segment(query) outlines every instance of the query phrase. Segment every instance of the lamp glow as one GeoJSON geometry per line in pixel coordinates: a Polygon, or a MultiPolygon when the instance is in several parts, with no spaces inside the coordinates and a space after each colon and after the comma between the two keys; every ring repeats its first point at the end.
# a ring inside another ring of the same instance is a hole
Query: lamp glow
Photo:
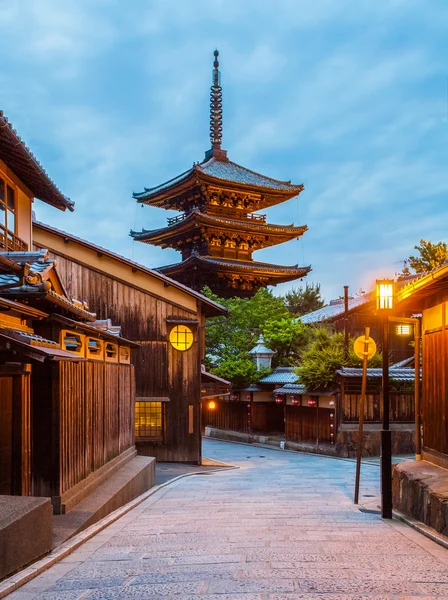
{"type": "Polygon", "coordinates": [[[377,280],[376,285],[376,302],[377,310],[393,310],[394,286],[394,280],[377,280]]]}
{"type": "Polygon", "coordinates": [[[214,410],[216,407],[216,403],[214,401],[210,401],[208,404],[209,411],[210,410],[214,410]]]}

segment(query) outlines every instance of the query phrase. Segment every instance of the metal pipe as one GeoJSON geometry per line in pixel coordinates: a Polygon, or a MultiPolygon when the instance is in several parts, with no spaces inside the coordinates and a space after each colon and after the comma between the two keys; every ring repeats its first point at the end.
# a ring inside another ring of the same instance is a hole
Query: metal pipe
{"type": "Polygon", "coordinates": [[[383,321],[383,363],[382,367],[383,382],[383,408],[381,438],[381,455],[380,459],[381,465],[381,507],[382,517],[386,519],[392,519],[392,452],[391,435],[389,417],[390,410],[389,389],[389,316],[384,314],[383,321]]]}

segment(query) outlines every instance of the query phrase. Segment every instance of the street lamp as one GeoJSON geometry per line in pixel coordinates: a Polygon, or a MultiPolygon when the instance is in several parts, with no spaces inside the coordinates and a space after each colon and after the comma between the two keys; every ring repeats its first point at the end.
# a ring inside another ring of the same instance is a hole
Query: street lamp
{"type": "Polygon", "coordinates": [[[389,316],[394,306],[394,281],[389,279],[385,279],[376,281],[376,301],[377,311],[382,314],[383,322],[383,337],[382,350],[383,354],[382,375],[383,399],[383,408],[381,438],[381,455],[380,459],[381,469],[381,510],[383,518],[392,519],[392,453],[391,434],[389,422],[390,405],[389,392],[389,316]]]}

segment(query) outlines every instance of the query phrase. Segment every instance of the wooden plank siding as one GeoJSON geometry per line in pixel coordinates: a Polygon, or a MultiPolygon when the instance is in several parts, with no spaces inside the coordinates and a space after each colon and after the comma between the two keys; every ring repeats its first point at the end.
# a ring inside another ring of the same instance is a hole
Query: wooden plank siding
{"type": "Polygon", "coordinates": [[[122,365],[91,361],[80,362],[62,361],[54,364],[43,363],[34,365],[32,378],[34,394],[32,400],[33,422],[33,483],[32,495],[51,496],[58,513],[61,496],[68,494],[80,482],[134,445],[133,401],[134,397],[134,365],[122,365]]]}
{"type": "MultiPolygon", "coordinates": [[[[301,442],[315,445],[319,442],[329,442],[332,440],[331,435],[332,430],[330,425],[336,421],[330,418],[330,414],[334,413],[333,409],[302,406],[292,406],[288,405],[285,407],[286,417],[285,423],[286,427],[286,439],[295,442],[301,442]]],[[[333,432],[335,437],[337,432],[333,432]]]]}
{"type": "MultiPolygon", "coordinates": [[[[414,392],[401,392],[389,391],[390,401],[390,421],[397,422],[412,423],[415,419],[414,392]]],[[[359,408],[361,395],[356,393],[345,393],[342,397],[342,407],[343,411],[342,418],[346,423],[359,421],[359,408]]],[[[367,394],[365,399],[364,418],[365,422],[379,423],[382,419],[382,405],[380,393],[376,394],[367,394]]]]}
{"type": "Polygon", "coordinates": [[[215,401],[216,408],[213,410],[208,409],[208,401],[203,401],[202,406],[202,422],[204,427],[207,426],[218,429],[245,433],[249,433],[248,420],[248,410],[246,402],[227,402],[215,401]]]}
{"type": "MultiPolygon", "coordinates": [[[[444,328],[439,331],[423,334],[422,366],[423,370],[422,383],[422,419],[424,435],[423,440],[424,449],[439,455],[448,455],[448,403],[446,370],[448,366],[448,331],[444,328]]],[[[448,464],[446,460],[444,464],[448,464]]]]}
{"type": "MultiPolygon", "coordinates": [[[[57,262],[58,273],[69,295],[88,302],[90,311],[96,313],[98,320],[111,319],[113,323],[121,325],[122,336],[138,343],[140,347],[132,352],[132,361],[135,366],[135,397],[144,400],[161,397],[170,398],[164,409],[164,441],[137,441],[136,445],[140,454],[154,456],[160,461],[201,462],[200,412],[200,379],[201,373],[199,357],[202,350],[200,341],[202,333],[197,326],[193,326],[195,341],[192,348],[184,352],[174,349],[168,341],[169,332],[172,326],[167,320],[173,319],[194,320],[201,322],[200,308],[196,307],[196,312],[184,309],[123,281],[115,279],[107,273],[96,270],[71,258],[52,253],[57,262]],[[188,420],[189,410],[193,410],[193,433],[188,432],[188,420]]],[[[113,379],[105,382],[106,389],[105,404],[109,417],[104,423],[105,431],[101,431],[101,425],[94,416],[96,431],[100,437],[116,430],[117,424],[111,418],[108,408],[113,400],[109,392],[113,379]]],[[[94,450],[93,460],[95,465],[99,464],[98,450],[94,450]]],[[[108,452],[113,454],[116,450],[108,448],[108,452]]],[[[150,277],[142,272],[141,277],[150,277]]],[[[107,377],[112,378],[111,372],[107,377]]]]}

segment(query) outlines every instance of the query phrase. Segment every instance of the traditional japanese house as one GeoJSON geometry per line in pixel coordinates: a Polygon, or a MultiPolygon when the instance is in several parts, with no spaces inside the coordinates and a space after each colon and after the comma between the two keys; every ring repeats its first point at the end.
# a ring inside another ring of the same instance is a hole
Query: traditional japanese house
{"type": "Polygon", "coordinates": [[[167,182],[134,194],[135,199],[143,205],[181,211],[181,215],[168,219],[167,227],[154,230],[130,231],[135,240],[165,248],[172,248],[181,252],[182,262],[158,268],[160,272],[199,291],[207,284],[219,297],[251,296],[261,287],[291,281],[305,276],[311,269],[307,266],[284,266],[254,261],[252,257],[254,251],[298,238],[307,230],[307,226],[268,224],[265,214],[256,212],[289,200],[302,192],[303,186],[273,179],[247,169],[229,160],[226,151],[221,148],[222,134],[222,95],[217,51],[215,51],[210,113],[210,131],[211,149],[207,151],[203,162],[194,164],[192,168],[167,182]]]}
{"type": "MultiPolygon", "coordinates": [[[[390,425],[392,432],[392,451],[393,455],[412,454],[415,450],[415,411],[414,382],[415,376],[414,365],[414,356],[397,363],[390,365],[389,390],[390,402],[390,425]]],[[[338,455],[345,457],[355,457],[358,443],[359,412],[362,378],[362,368],[352,368],[344,367],[338,371],[340,387],[337,402],[336,442],[338,455]]],[[[364,414],[364,429],[363,456],[378,456],[380,452],[380,433],[382,425],[382,368],[367,368],[367,385],[364,414]]]]}
{"type": "MultiPolygon", "coordinates": [[[[201,372],[201,363],[205,350],[205,318],[226,314],[227,310],[201,294],[162,274],[82,239],[40,223],[33,223],[35,248],[48,248],[57,261],[60,278],[71,296],[85,298],[98,319],[108,319],[121,324],[123,336],[139,345],[134,357],[136,381],[135,430],[136,446],[140,454],[155,457],[160,461],[182,462],[201,464],[201,426],[200,419],[201,397],[207,397],[213,376],[201,372]]],[[[211,395],[228,393],[228,385],[220,380],[220,391],[212,390],[211,395]]]]}
{"type": "Polygon", "coordinates": [[[35,197],[62,210],[73,210],[73,203],[59,191],[4,116],[0,112],[0,506],[1,577],[49,550],[51,546],[51,512],[64,513],[80,503],[93,490],[124,468],[133,471],[133,475],[122,481],[113,498],[107,498],[87,515],[91,520],[112,510],[152,485],[154,473],[154,460],[137,458],[134,440],[134,369],[129,355],[135,344],[121,337],[119,328],[103,328],[85,302],[74,299],[67,291],[60,278],[54,261],[45,249],[33,250],[32,204],[35,197]]]}
{"type": "MultiPolygon", "coordinates": [[[[382,338],[382,324],[381,315],[376,315],[376,300],[374,292],[368,292],[355,297],[348,297],[347,310],[343,298],[333,300],[327,305],[317,310],[300,317],[301,322],[310,326],[325,327],[336,333],[343,333],[347,327],[349,336],[353,338],[364,335],[366,326],[370,326],[370,334],[380,347],[382,338]]],[[[410,337],[391,335],[390,340],[390,351],[393,361],[399,362],[413,356],[413,350],[410,337]]],[[[404,285],[404,280],[397,285],[404,285]]]]}
{"type": "Polygon", "coordinates": [[[448,263],[398,289],[396,312],[411,312],[422,315],[422,385],[421,402],[422,460],[405,462],[394,467],[393,480],[393,500],[394,508],[420,521],[448,536],[448,387],[446,374],[448,361],[448,263]]]}

